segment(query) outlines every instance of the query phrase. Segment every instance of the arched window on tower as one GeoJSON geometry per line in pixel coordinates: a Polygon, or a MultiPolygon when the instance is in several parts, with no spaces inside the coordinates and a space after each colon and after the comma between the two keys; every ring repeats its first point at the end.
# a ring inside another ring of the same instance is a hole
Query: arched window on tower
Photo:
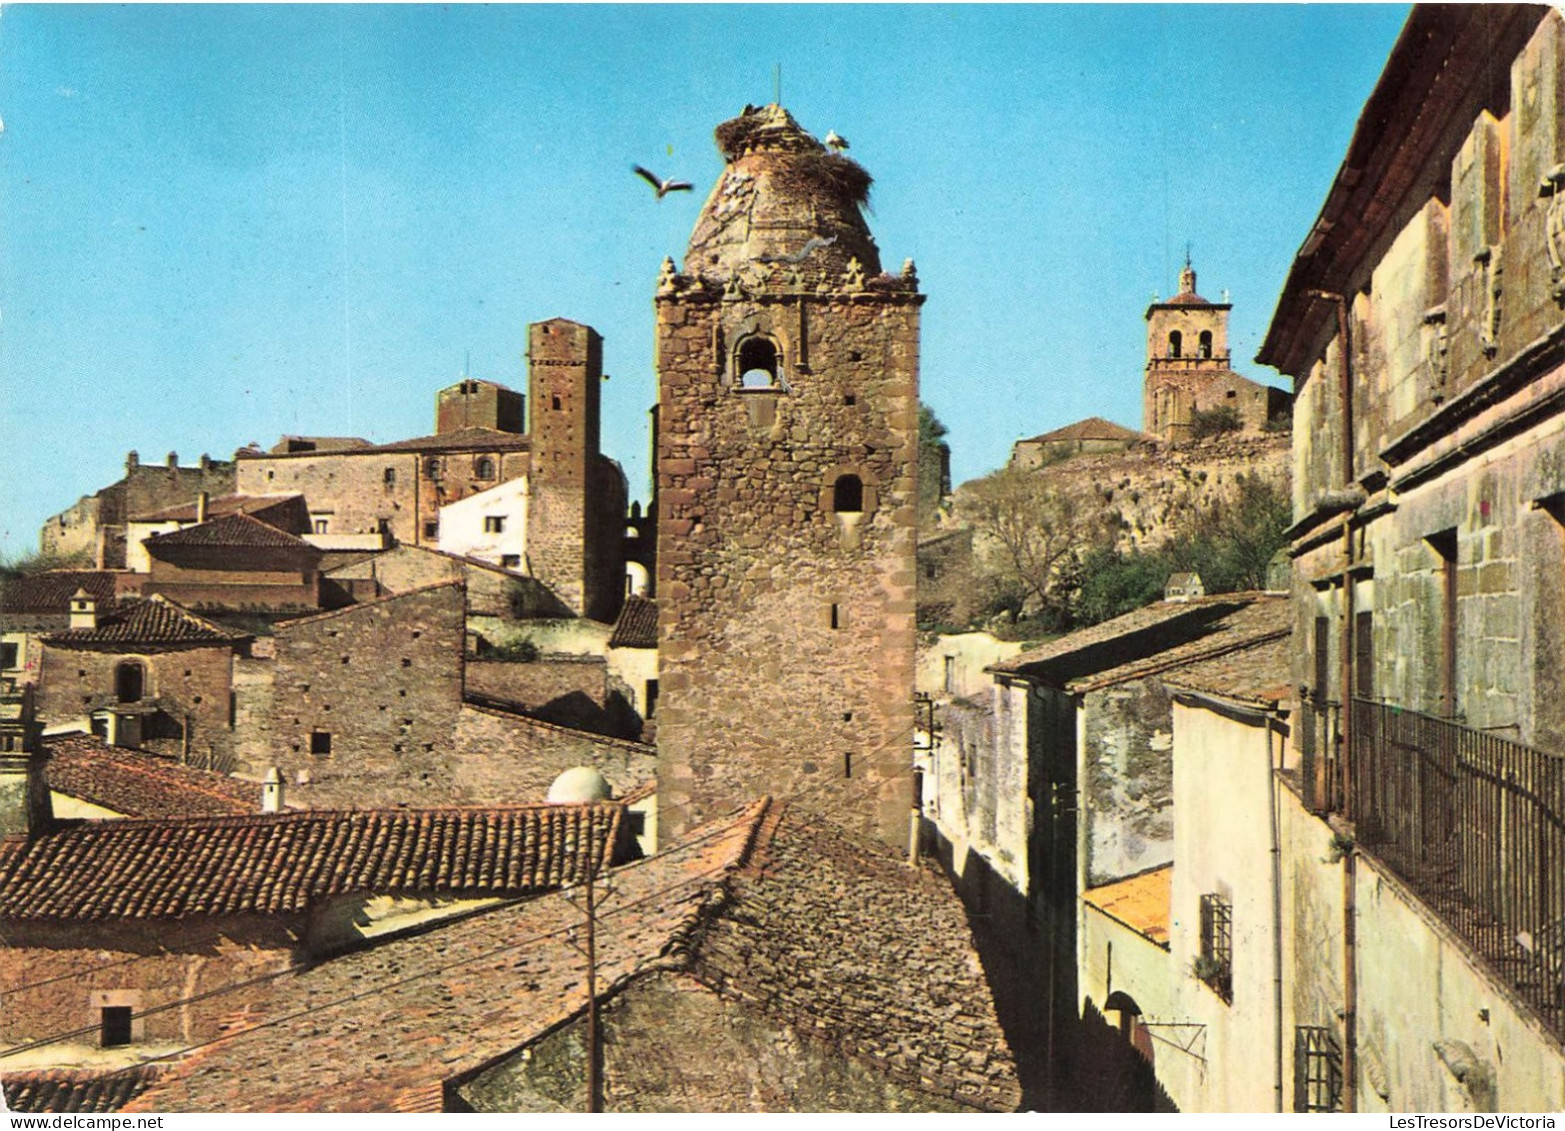
{"type": "Polygon", "coordinates": [[[493,480],[495,476],[495,467],[494,460],[490,457],[485,456],[477,459],[475,473],[478,480],[493,480]]]}
{"type": "Polygon", "coordinates": [[[862,480],[857,475],[845,474],[837,478],[833,486],[833,512],[839,514],[861,514],[864,508],[864,492],[862,480]]]}
{"type": "Polygon", "coordinates": [[[745,389],[777,387],[780,364],[779,354],[775,344],[765,337],[752,337],[741,343],[737,357],[737,367],[740,374],[740,386],[745,389]]]}
{"type": "Polygon", "coordinates": [[[1199,336],[1199,358],[1208,359],[1213,356],[1213,336],[1211,330],[1202,330],[1199,336]]]}
{"type": "Polygon", "coordinates": [[[115,669],[115,695],[118,703],[137,703],[143,698],[145,687],[145,669],[139,661],[127,660],[119,663],[115,669]]]}
{"type": "Polygon", "coordinates": [[[1168,336],[1168,356],[1171,358],[1180,358],[1182,355],[1182,333],[1177,330],[1172,330],[1168,336]]]}

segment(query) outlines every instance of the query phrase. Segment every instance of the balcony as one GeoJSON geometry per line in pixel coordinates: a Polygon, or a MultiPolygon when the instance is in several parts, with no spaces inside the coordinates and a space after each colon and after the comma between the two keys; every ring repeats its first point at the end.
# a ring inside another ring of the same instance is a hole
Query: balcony
{"type": "Polygon", "coordinates": [[[1357,844],[1387,866],[1481,955],[1498,981],[1510,987],[1556,1035],[1565,1038],[1565,756],[1535,749],[1443,719],[1358,699],[1352,705],[1351,758],[1342,767],[1333,713],[1324,707],[1305,721],[1317,731],[1305,739],[1306,800],[1317,811],[1340,811],[1347,784],[1347,815],[1354,821],[1357,844]],[[1314,777],[1323,785],[1311,796],[1312,753],[1314,777]]]}

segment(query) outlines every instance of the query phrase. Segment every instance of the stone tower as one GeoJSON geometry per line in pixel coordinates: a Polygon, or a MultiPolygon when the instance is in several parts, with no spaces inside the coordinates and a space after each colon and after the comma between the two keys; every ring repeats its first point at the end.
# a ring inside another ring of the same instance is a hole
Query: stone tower
{"type": "Polygon", "coordinates": [[[600,551],[600,532],[593,528],[593,486],[599,473],[600,387],[602,376],[602,338],[593,328],[562,319],[554,319],[529,326],[530,476],[527,518],[527,552],[532,573],[573,609],[581,609],[584,615],[610,619],[598,605],[604,599],[593,582],[598,571],[592,556],[600,551]]]}
{"type": "Polygon", "coordinates": [[[510,433],[521,433],[524,429],[524,396],[495,382],[465,378],[461,382],[437,392],[436,433],[442,435],[478,427],[510,433]]]}
{"type": "Polygon", "coordinates": [[[1147,309],[1148,334],[1144,400],[1143,431],[1171,443],[1189,438],[1191,415],[1198,397],[1214,377],[1229,373],[1228,319],[1232,304],[1209,302],[1196,293],[1196,274],[1188,259],[1181,273],[1179,293],[1165,302],[1153,302],[1147,309]]]}
{"type": "Polygon", "coordinates": [[[762,794],[792,798],[849,826],[905,845],[911,796],[914,659],[915,516],[920,295],[911,261],[898,276],[885,275],[862,212],[871,178],[853,161],[829,151],[779,106],[767,106],[721,124],[715,134],[726,165],[695,226],[682,272],[666,260],[656,291],[659,408],[656,456],[661,691],[658,714],[660,834],[672,834],[762,794]]]}

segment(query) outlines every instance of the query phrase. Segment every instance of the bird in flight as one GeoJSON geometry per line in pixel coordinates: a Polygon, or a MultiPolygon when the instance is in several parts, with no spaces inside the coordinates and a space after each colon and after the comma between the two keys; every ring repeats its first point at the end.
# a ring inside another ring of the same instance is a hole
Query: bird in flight
{"type": "Polygon", "coordinates": [[[657,199],[661,200],[667,193],[675,191],[690,191],[694,188],[691,183],[683,181],[661,179],[655,174],[640,165],[633,165],[633,171],[651,185],[655,190],[657,199]]]}
{"type": "Polygon", "coordinates": [[[839,152],[850,148],[849,142],[844,138],[839,135],[833,130],[829,131],[824,140],[824,144],[835,151],[839,152]]]}

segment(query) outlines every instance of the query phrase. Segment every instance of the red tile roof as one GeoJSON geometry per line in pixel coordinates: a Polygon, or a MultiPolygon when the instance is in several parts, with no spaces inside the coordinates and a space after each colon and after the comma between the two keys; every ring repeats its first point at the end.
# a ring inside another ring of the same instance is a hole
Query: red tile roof
{"type": "Polygon", "coordinates": [[[1287,634],[1291,626],[1292,610],[1284,595],[1251,592],[1214,595],[1177,602],[1161,601],[1033,648],[989,669],[994,672],[1021,675],[1077,694],[1154,674],[1287,634]]]}
{"type": "Polygon", "coordinates": [[[1172,864],[1168,864],[1107,884],[1086,890],[1082,896],[1084,902],[1165,949],[1169,946],[1172,864]]]}
{"type": "Polygon", "coordinates": [[[97,822],[70,827],[30,840],[17,837],[0,840],[0,918],[66,920],[303,913],[319,898],[348,893],[513,896],[540,892],[579,880],[586,872],[589,843],[606,862],[617,840],[622,807],[609,803],[593,805],[366,811],[307,811],[243,816],[97,822]]]}
{"type": "Polygon", "coordinates": [[[1164,678],[1165,685],[1171,690],[1190,690],[1249,705],[1270,708],[1285,702],[1293,695],[1291,635],[1283,635],[1243,649],[1181,667],[1164,678]]]}
{"type": "Polygon", "coordinates": [[[1047,433],[1024,440],[1017,443],[1046,443],[1050,442],[1103,439],[1133,441],[1147,439],[1144,434],[1099,417],[1091,417],[1047,433]]]}
{"type": "MultiPolygon", "coordinates": [[[[234,1022],[233,1034],[172,1065],[165,1079],[129,1106],[148,1111],[393,1111],[427,1102],[438,1087],[474,1073],[543,1036],[584,1010],[585,959],[578,935],[584,916],[577,900],[548,896],[445,923],[440,927],[349,953],[279,978],[265,1012],[234,1022]]],[[[717,905],[725,878],[743,861],[765,807],[759,803],[702,828],[653,857],[613,870],[613,900],[605,903],[597,937],[598,985],[606,998],[649,969],[681,966],[680,944],[717,905]]]]}
{"type": "Polygon", "coordinates": [[[639,596],[628,596],[615,623],[609,643],[609,647],[656,648],[658,643],[658,613],[655,601],[639,596]]]}
{"type": "Polygon", "coordinates": [[[0,1080],[6,1104],[11,1110],[26,1113],[103,1113],[116,1111],[147,1088],[165,1069],[164,1065],[147,1064],[111,1070],[54,1068],[23,1070],[7,1069],[0,1080]]]}
{"type": "Polygon", "coordinates": [[[200,524],[147,537],[143,542],[150,553],[169,546],[205,546],[261,548],[315,549],[302,539],[247,513],[232,513],[200,524]]]}
{"type": "Polygon", "coordinates": [[[114,605],[116,598],[115,574],[109,571],[89,570],[53,570],[0,580],[0,613],[68,614],[71,599],[79,589],[84,589],[96,599],[100,610],[114,605]]]}
{"type": "Polygon", "coordinates": [[[47,766],[47,782],[53,791],[97,805],[128,817],[160,818],[190,816],[240,815],[258,811],[262,786],[145,753],[110,746],[94,735],[48,736],[43,745],[50,757],[47,766]]]}
{"type": "MultiPolygon", "coordinates": [[[[236,513],[261,515],[277,507],[286,507],[294,500],[304,498],[298,493],[256,495],[232,494],[209,499],[207,510],[208,520],[236,513]]],[[[195,522],[199,505],[193,501],[134,517],[131,522],[195,522]]]]}
{"type": "MultiPolygon", "coordinates": [[[[916,1092],[971,1107],[1011,1109],[1022,1096],[960,902],[937,874],[911,871],[891,851],[854,842],[789,809],[762,802],[694,831],[656,856],[615,870],[597,935],[599,991],[605,999],[621,993],[639,976],[682,970],[725,998],[740,996],[823,1049],[916,1092]]],[[[280,978],[265,1009],[235,1022],[232,1034],[188,1056],[127,1109],[149,1111],[391,1111],[432,1104],[436,1095],[557,1030],[583,1011],[584,957],[576,945],[583,914],[577,901],[547,897],[466,917],[298,970],[280,978]]],[[[705,992],[685,981],[682,992],[705,992]]]]}
{"type": "Polygon", "coordinates": [[[195,615],[161,595],[123,605],[107,616],[100,615],[96,628],[71,629],[42,636],[46,644],[63,647],[87,647],[104,644],[230,644],[251,638],[247,634],[227,629],[195,615]]]}

